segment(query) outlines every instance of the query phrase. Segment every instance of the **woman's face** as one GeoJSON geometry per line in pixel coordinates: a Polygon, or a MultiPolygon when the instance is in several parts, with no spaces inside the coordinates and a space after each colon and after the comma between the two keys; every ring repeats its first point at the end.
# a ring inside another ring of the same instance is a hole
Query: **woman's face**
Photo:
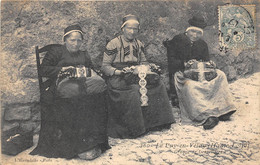
{"type": "Polygon", "coordinates": [[[72,52],[77,52],[82,44],[82,35],[78,32],[73,32],[71,33],[66,37],[65,42],[66,48],[69,50],[67,51],[74,53],[72,52]]]}
{"type": "Polygon", "coordinates": [[[138,33],[139,29],[139,24],[134,22],[130,22],[128,23],[124,26],[122,30],[123,30],[123,34],[126,39],[130,41],[134,39],[138,33]]]}
{"type": "Polygon", "coordinates": [[[187,31],[187,35],[190,39],[190,40],[194,42],[195,41],[196,41],[201,38],[203,34],[202,33],[201,31],[195,29],[191,29],[187,31]]]}

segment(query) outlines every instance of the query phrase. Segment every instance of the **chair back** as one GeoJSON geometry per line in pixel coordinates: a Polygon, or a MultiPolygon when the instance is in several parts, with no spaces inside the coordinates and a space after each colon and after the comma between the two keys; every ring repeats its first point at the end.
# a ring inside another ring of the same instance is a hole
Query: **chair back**
{"type": "Polygon", "coordinates": [[[54,47],[59,47],[63,45],[57,44],[49,44],[51,45],[47,45],[39,49],[39,47],[37,46],[35,47],[36,57],[37,68],[38,78],[40,93],[41,96],[43,92],[43,91],[47,89],[49,87],[50,83],[50,79],[49,79],[45,81],[44,80],[40,73],[40,71],[41,59],[40,54],[43,53],[47,52],[54,47]]]}

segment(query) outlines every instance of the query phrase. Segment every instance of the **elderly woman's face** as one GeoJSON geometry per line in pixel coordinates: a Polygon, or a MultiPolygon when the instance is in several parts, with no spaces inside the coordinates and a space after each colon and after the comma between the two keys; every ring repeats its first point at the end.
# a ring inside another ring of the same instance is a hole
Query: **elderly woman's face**
{"type": "Polygon", "coordinates": [[[66,37],[65,42],[66,48],[69,50],[67,51],[74,53],[72,52],[77,52],[82,44],[82,35],[78,32],[73,32],[71,33],[66,37]]]}
{"type": "Polygon", "coordinates": [[[135,38],[138,33],[139,29],[139,24],[134,22],[132,22],[134,23],[130,22],[128,23],[124,26],[122,30],[123,30],[123,34],[126,39],[131,41],[132,40],[135,38]]]}
{"type": "Polygon", "coordinates": [[[196,41],[201,38],[203,34],[202,33],[201,31],[195,29],[191,29],[187,31],[187,35],[190,39],[190,40],[194,42],[195,41],[196,41]]]}

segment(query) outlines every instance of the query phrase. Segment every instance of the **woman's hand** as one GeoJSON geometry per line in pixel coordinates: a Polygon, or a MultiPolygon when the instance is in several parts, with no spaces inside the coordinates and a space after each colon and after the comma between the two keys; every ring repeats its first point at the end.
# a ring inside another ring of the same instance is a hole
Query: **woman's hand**
{"type": "Polygon", "coordinates": [[[58,75],[58,77],[62,78],[63,77],[75,77],[75,71],[76,71],[75,67],[71,66],[66,66],[68,67],[62,67],[58,75]]]}
{"type": "Polygon", "coordinates": [[[210,60],[209,63],[215,68],[217,68],[216,63],[214,61],[210,60]]]}
{"type": "Polygon", "coordinates": [[[161,74],[162,72],[162,71],[159,65],[158,65],[151,63],[149,65],[152,72],[154,72],[158,74],[161,74]]]}
{"type": "Polygon", "coordinates": [[[121,70],[120,70],[116,69],[114,73],[114,75],[120,75],[124,72],[121,70]]]}
{"type": "Polygon", "coordinates": [[[76,68],[72,66],[66,66],[68,67],[63,67],[62,66],[61,71],[67,71],[65,70],[76,68]]]}

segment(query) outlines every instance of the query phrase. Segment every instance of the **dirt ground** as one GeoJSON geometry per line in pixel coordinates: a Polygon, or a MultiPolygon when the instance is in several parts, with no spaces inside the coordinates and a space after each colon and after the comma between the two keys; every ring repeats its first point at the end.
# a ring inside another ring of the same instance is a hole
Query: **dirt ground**
{"type": "MultiPolygon", "coordinates": [[[[34,137],[35,141],[35,145],[31,148],[21,153],[14,157],[10,156],[2,155],[2,164],[6,165],[21,164],[53,164],[57,165],[78,164],[90,164],[105,165],[109,164],[118,165],[130,165],[135,164],[139,165],[152,164],[156,165],[167,164],[189,165],[193,164],[220,165],[239,164],[243,165],[254,164],[260,164],[260,156],[259,152],[260,146],[260,113],[259,109],[260,79],[260,73],[256,73],[252,75],[238,80],[229,85],[237,108],[237,112],[232,117],[231,121],[221,122],[212,130],[205,130],[201,127],[197,127],[186,125],[182,125],[178,122],[172,125],[171,129],[158,132],[151,132],[144,136],[137,139],[126,140],[109,138],[109,142],[112,148],[96,159],[92,161],[86,161],[78,159],[69,160],[61,159],[50,159],[39,156],[32,156],[28,154],[36,145],[38,137],[34,137]]],[[[179,117],[176,112],[179,109],[173,108],[175,117],[179,117]]]]}

